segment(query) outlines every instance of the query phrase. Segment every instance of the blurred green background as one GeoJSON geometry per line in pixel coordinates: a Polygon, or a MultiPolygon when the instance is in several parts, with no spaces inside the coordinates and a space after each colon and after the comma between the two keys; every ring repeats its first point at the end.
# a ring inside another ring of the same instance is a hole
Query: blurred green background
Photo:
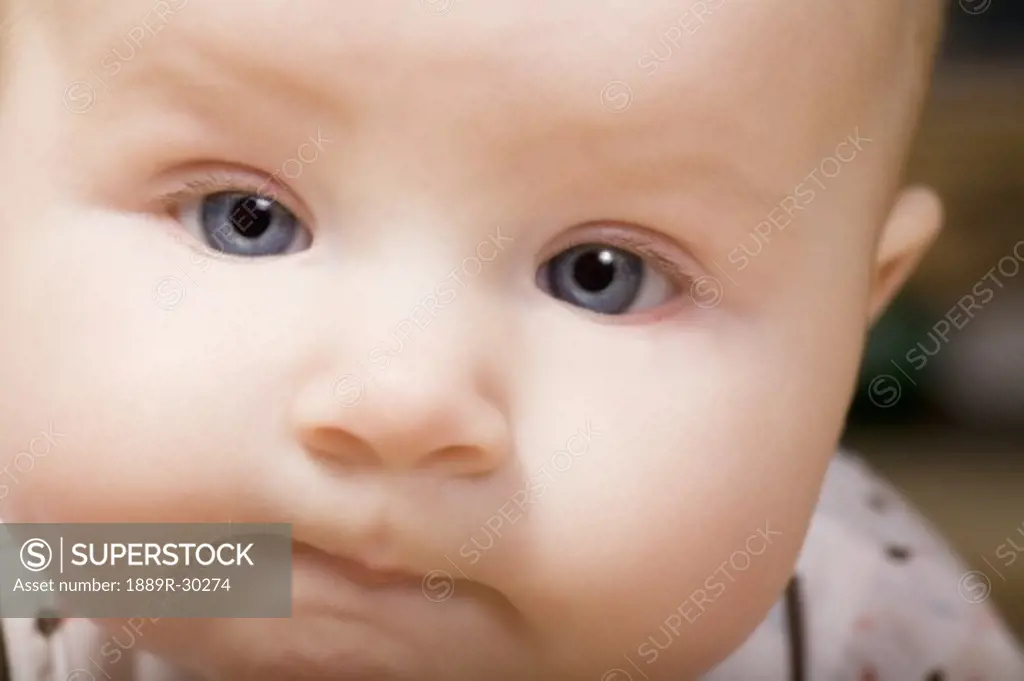
{"type": "Polygon", "coordinates": [[[941,193],[947,210],[945,230],[909,286],[872,333],[857,395],[844,440],[897,486],[937,525],[972,568],[983,571],[992,582],[992,601],[1024,642],[1024,3],[1017,0],[962,0],[951,2],[949,23],[925,117],[908,169],[909,181],[930,183],[941,193]]]}

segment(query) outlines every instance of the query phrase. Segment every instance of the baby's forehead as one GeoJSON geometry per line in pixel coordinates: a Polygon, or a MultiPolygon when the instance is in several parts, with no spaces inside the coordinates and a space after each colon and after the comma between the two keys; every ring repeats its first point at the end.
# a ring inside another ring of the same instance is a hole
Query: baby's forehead
{"type": "Polygon", "coordinates": [[[817,0],[646,0],[642,2],[561,0],[530,3],[471,0],[260,0],[62,0],[52,9],[70,79],[86,67],[117,95],[137,90],[180,99],[205,97],[204,88],[232,93],[232,104],[218,113],[242,116],[257,107],[289,117],[288,107],[317,110],[318,121],[358,128],[362,121],[389,120],[404,127],[428,126],[440,135],[439,122],[466,136],[489,130],[485,144],[512,164],[536,142],[554,152],[553,143],[587,149],[598,166],[603,157],[625,158],[647,178],[680,181],[679,171],[705,179],[731,176],[748,186],[736,190],[769,199],[790,189],[784,160],[811,158],[869,121],[857,109],[899,75],[891,56],[901,43],[899,24],[909,22],[904,2],[823,3],[817,0]]]}
{"type": "Polygon", "coordinates": [[[384,82],[399,72],[441,83],[456,81],[467,87],[478,78],[510,90],[520,87],[548,88],[568,95],[580,88],[620,81],[648,93],[647,100],[669,91],[678,104],[694,105],[721,89],[738,91],[761,82],[783,85],[799,77],[810,88],[820,87],[819,74],[852,76],[856,65],[892,56],[874,57],[894,32],[880,27],[899,25],[897,10],[881,11],[891,4],[873,0],[842,4],[800,0],[645,0],[637,3],[560,0],[532,3],[474,2],[470,0],[379,0],[371,3],[348,0],[264,0],[258,4],[239,0],[61,0],[45,11],[62,23],[62,43],[80,58],[115,51],[125,61],[144,61],[171,51],[179,60],[200,51],[225,60],[247,60],[252,69],[294,70],[293,77],[311,74],[330,90],[349,76],[384,82]],[[875,35],[878,49],[863,44],[875,35]],[[645,63],[659,62],[656,75],[645,63]]]}

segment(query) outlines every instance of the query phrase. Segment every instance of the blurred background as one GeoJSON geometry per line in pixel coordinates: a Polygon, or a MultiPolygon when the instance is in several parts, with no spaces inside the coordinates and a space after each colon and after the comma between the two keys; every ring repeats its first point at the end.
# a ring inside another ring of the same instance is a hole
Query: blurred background
{"type": "Polygon", "coordinates": [[[1024,643],[1024,3],[1019,0],[952,0],[947,31],[923,125],[908,168],[909,180],[930,183],[943,197],[947,211],[945,231],[900,299],[873,331],[857,395],[844,440],[904,492],[942,531],[972,568],[982,571],[991,586],[991,599],[1024,643]]]}

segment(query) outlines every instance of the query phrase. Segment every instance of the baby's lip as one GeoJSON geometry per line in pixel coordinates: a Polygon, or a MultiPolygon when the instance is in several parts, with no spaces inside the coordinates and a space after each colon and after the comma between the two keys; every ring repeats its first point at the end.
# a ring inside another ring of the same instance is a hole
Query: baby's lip
{"type": "Polygon", "coordinates": [[[308,560],[344,576],[348,580],[367,587],[375,587],[414,586],[420,589],[424,575],[404,566],[398,566],[375,564],[359,557],[332,554],[311,545],[296,541],[293,546],[293,559],[308,560]]]}

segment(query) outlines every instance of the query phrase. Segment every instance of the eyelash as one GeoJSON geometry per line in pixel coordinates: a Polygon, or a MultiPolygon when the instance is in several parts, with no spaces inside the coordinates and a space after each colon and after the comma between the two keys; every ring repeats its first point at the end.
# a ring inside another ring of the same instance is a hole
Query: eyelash
{"type": "Polygon", "coordinates": [[[158,201],[164,213],[175,216],[182,204],[210,195],[223,192],[248,193],[277,202],[297,216],[301,216],[300,211],[295,210],[280,194],[272,184],[266,181],[257,182],[254,178],[231,174],[214,174],[194,180],[187,181],[181,187],[158,196],[158,201]]]}
{"type": "Polygon", "coordinates": [[[581,233],[557,244],[558,248],[544,259],[545,262],[558,253],[585,244],[595,243],[604,244],[625,250],[653,261],[653,265],[664,275],[670,278],[679,286],[685,290],[698,275],[694,267],[683,264],[681,255],[670,252],[676,249],[659,244],[656,237],[639,234],[634,231],[623,231],[622,227],[602,227],[597,235],[591,231],[580,228],[581,233]],[[609,233],[602,230],[617,230],[609,233]]]}

